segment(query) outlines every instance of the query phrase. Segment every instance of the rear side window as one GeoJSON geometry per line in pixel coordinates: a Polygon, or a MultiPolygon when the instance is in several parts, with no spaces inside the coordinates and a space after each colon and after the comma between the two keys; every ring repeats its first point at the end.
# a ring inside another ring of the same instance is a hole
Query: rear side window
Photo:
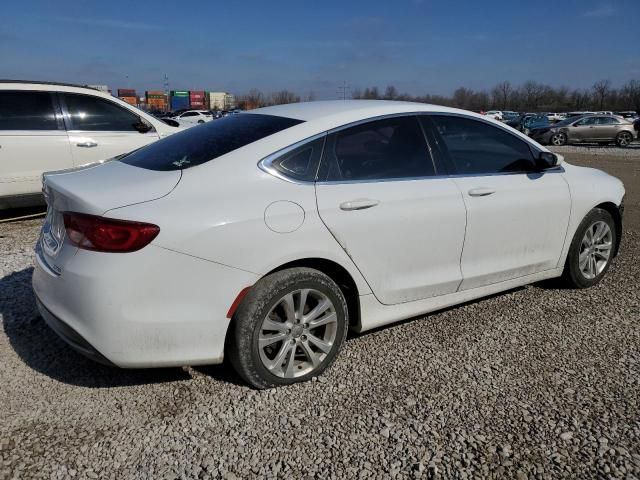
{"type": "Polygon", "coordinates": [[[217,120],[205,123],[200,126],[182,131],[137,150],[122,158],[122,162],[135,166],[152,170],[164,171],[184,169],[205,163],[225,154],[300,123],[300,120],[276,116],[256,114],[241,114],[230,116],[217,120]]]}
{"type": "Polygon", "coordinates": [[[58,123],[56,118],[52,95],[47,92],[15,91],[0,91],[0,130],[34,130],[38,131],[49,130],[58,130],[58,123]]]}
{"type": "Polygon", "coordinates": [[[611,116],[607,116],[605,117],[598,117],[596,120],[596,124],[601,125],[615,125],[621,123],[615,117],[611,116]]]}
{"type": "Polygon", "coordinates": [[[317,170],[324,144],[324,137],[304,144],[285,154],[272,161],[269,165],[285,177],[295,180],[311,182],[315,181],[317,170]]]}
{"type": "Polygon", "coordinates": [[[137,131],[135,127],[140,121],[140,117],[132,112],[108,100],[101,98],[88,95],[64,93],[64,97],[68,112],[71,118],[72,130],[87,131],[137,131]]]}
{"type": "Polygon", "coordinates": [[[431,176],[435,174],[434,167],[428,152],[425,139],[416,117],[412,116],[399,116],[370,122],[341,130],[328,137],[323,156],[321,172],[319,179],[326,181],[351,181],[397,179],[431,176]]]}
{"type": "MultiPolygon", "coordinates": [[[[508,132],[500,128],[479,120],[455,116],[437,115],[428,116],[433,123],[438,141],[439,153],[445,156],[444,161],[453,165],[457,174],[491,174],[536,171],[536,166],[532,153],[527,143],[508,132]]],[[[428,124],[429,120],[423,119],[428,124]]]]}

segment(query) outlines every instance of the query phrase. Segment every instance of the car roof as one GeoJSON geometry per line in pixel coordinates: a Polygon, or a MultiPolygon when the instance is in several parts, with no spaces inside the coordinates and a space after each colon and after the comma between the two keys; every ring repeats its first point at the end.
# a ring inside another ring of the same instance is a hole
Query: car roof
{"type": "Polygon", "coordinates": [[[86,85],[79,85],[67,83],[53,82],[36,81],[16,80],[0,79],[0,90],[28,90],[49,91],[77,93],[91,93],[92,95],[101,96],[109,98],[118,98],[113,96],[109,93],[86,85]]]}
{"type": "Polygon", "coordinates": [[[292,118],[307,121],[337,119],[335,121],[348,120],[352,117],[366,118],[400,113],[419,112],[436,112],[473,114],[470,112],[442,106],[412,102],[377,100],[338,100],[334,101],[322,101],[304,102],[273,106],[252,110],[245,113],[272,115],[292,118]]]}

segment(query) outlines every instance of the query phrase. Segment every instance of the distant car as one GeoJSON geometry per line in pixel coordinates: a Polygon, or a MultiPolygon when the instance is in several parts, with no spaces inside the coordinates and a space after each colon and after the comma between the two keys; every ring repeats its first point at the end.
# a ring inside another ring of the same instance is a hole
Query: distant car
{"type": "Polygon", "coordinates": [[[537,128],[542,128],[547,127],[552,124],[547,116],[548,115],[538,114],[526,116],[521,125],[519,130],[527,136],[533,130],[537,128]]]}
{"type": "Polygon", "coordinates": [[[572,112],[569,112],[564,115],[566,115],[566,119],[587,115],[592,115],[596,114],[596,112],[586,111],[576,111],[572,112]]]}
{"type": "Polygon", "coordinates": [[[531,129],[530,136],[540,143],[560,146],[572,143],[594,143],[605,144],[614,143],[620,147],[627,147],[638,135],[632,123],[627,121],[622,118],[611,115],[589,115],[580,117],[571,118],[547,127],[531,129]]]}
{"type": "Polygon", "coordinates": [[[211,112],[206,110],[188,110],[184,112],[177,115],[170,117],[181,125],[187,126],[190,125],[202,124],[213,120],[213,116],[211,112]]]}
{"type": "Polygon", "coordinates": [[[94,89],[76,85],[38,82],[14,81],[0,81],[0,209],[39,205],[43,203],[41,177],[44,171],[62,170],[101,162],[139,148],[171,134],[179,130],[147,113],[109,94],[94,89]]]}
{"type": "Polygon", "coordinates": [[[628,120],[632,121],[636,119],[640,116],[636,111],[621,111],[619,112],[615,112],[615,115],[620,116],[628,120]]]}
{"type": "MultiPolygon", "coordinates": [[[[598,170],[566,164],[561,157],[499,122],[465,111],[427,104],[356,100],[279,105],[230,116],[182,132],[112,162],[68,174],[47,174],[43,181],[49,208],[36,249],[33,283],[35,302],[48,326],[82,354],[121,367],[162,367],[221,363],[226,357],[244,380],[258,389],[312,380],[333,363],[350,329],[360,332],[556,276],[573,288],[588,288],[598,283],[606,274],[619,248],[624,189],[621,181],[598,170]]],[[[411,355],[409,344],[397,346],[394,354],[411,355]]],[[[348,382],[354,373],[342,368],[340,382],[348,382]]]]}
{"type": "Polygon", "coordinates": [[[549,122],[553,123],[561,121],[566,119],[567,118],[565,114],[559,113],[547,113],[547,117],[549,121],[549,122]]]}
{"type": "Polygon", "coordinates": [[[502,121],[504,116],[502,111],[491,110],[489,111],[488,111],[483,115],[488,116],[496,120],[502,121]]]}

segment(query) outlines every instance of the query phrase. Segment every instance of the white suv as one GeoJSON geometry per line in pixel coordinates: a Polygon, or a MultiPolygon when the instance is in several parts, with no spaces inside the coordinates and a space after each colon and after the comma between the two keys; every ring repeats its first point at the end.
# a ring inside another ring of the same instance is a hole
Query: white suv
{"type": "Polygon", "coordinates": [[[210,111],[202,110],[189,110],[177,115],[170,118],[175,120],[182,126],[192,126],[198,124],[202,124],[209,121],[213,120],[213,115],[210,111]]]}
{"type": "Polygon", "coordinates": [[[91,88],[61,84],[14,81],[0,81],[0,209],[38,204],[42,202],[41,177],[44,171],[61,170],[103,161],[146,145],[179,130],[109,94],[91,88]]]}

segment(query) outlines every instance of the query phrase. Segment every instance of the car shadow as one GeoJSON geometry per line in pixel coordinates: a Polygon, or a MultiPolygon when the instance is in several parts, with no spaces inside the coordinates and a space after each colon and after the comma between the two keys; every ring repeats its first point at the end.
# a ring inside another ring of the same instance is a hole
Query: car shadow
{"type": "MultiPolygon", "coordinates": [[[[103,388],[138,385],[189,380],[193,376],[184,368],[135,369],[122,369],[96,363],[79,354],[58,337],[46,324],[38,312],[31,285],[32,266],[0,278],[0,313],[3,319],[2,324],[5,333],[13,349],[24,363],[34,370],[53,379],[67,384],[92,388],[103,388]]],[[[218,375],[224,379],[224,375],[218,375]]]]}

